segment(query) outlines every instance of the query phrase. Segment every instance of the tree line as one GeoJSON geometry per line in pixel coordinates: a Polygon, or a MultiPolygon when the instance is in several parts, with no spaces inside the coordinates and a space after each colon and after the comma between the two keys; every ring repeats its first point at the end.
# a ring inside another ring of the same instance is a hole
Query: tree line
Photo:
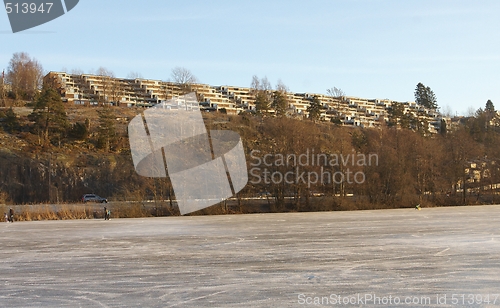
{"type": "MultiPolygon", "coordinates": [[[[328,123],[314,123],[286,118],[264,118],[255,123],[251,117],[246,120],[251,130],[240,130],[247,142],[247,149],[258,150],[259,156],[270,155],[270,161],[274,162],[291,153],[291,159],[305,152],[347,156],[361,154],[367,156],[375,153],[378,157],[377,164],[355,165],[310,165],[301,166],[301,171],[310,172],[315,175],[327,170],[331,174],[345,174],[348,167],[353,174],[360,171],[364,175],[362,183],[352,181],[315,183],[311,185],[303,181],[288,183],[279,180],[277,184],[259,183],[254,185],[250,184],[248,189],[256,191],[269,191],[273,197],[279,210],[288,209],[301,210],[318,206],[318,200],[311,202],[311,195],[330,197],[330,210],[350,204],[355,208],[408,207],[418,204],[433,205],[458,205],[497,202],[500,179],[499,163],[496,159],[500,153],[500,120],[490,99],[485,109],[479,109],[474,116],[461,118],[451,127],[439,134],[423,134],[419,131],[392,126],[388,123],[377,129],[366,129],[339,126],[328,123]],[[293,197],[290,202],[286,197],[293,197]]],[[[297,172],[295,164],[272,163],[261,167],[266,169],[271,176],[274,171],[278,174],[278,180],[284,174],[297,172]]]]}
{"type": "MultiPolygon", "coordinates": [[[[255,114],[228,115],[208,113],[204,115],[208,129],[230,129],[238,132],[244,143],[250,182],[238,195],[240,202],[239,211],[245,212],[254,201],[243,199],[265,193],[271,211],[291,211],[408,207],[417,205],[456,205],[498,202],[497,185],[500,181],[500,169],[496,159],[500,153],[500,121],[492,103],[488,101],[484,109],[480,108],[474,116],[463,118],[445,133],[426,135],[410,129],[403,129],[388,125],[375,129],[339,126],[332,123],[299,120],[287,117],[272,117],[255,114]],[[320,175],[322,171],[332,175],[363,174],[362,181],[294,181],[297,164],[278,162],[280,158],[293,159],[306,152],[346,158],[377,154],[377,162],[370,164],[301,164],[299,173],[320,175]],[[269,183],[255,181],[255,175],[265,171],[275,175],[293,173],[288,179],[269,183]],[[265,157],[270,165],[261,164],[256,172],[254,156],[265,157]]],[[[70,122],[59,96],[50,89],[44,89],[33,107],[33,112],[26,117],[17,116],[13,109],[3,109],[0,115],[3,134],[29,142],[30,151],[1,150],[0,193],[7,202],[20,203],[55,202],[77,202],[82,194],[92,192],[117,200],[168,200],[169,205],[175,199],[169,179],[144,178],[137,175],[132,164],[125,126],[117,126],[112,107],[98,106],[98,118],[82,122],[70,122]],[[90,124],[96,121],[97,125],[89,129],[90,124]]]]}

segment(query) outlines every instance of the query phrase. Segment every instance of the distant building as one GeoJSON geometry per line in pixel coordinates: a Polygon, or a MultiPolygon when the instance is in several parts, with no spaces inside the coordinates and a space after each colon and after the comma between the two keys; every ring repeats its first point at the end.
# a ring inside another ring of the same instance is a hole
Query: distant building
{"type": "Polygon", "coordinates": [[[463,179],[458,180],[456,186],[458,191],[463,191],[464,187],[464,180],[468,192],[475,192],[492,190],[496,190],[500,189],[500,183],[498,183],[498,176],[500,169],[496,160],[492,160],[485,157],[484,158],[475,160],[467,161],[464,169],[464,175],[463,179]]]}
{"type": "MultiPolygon", "coordinates": [[[[167,99],[184,94],[181,87],[176,83],[138,78],[132,79],[127,79],[87,74],[70,74],[63,72],[50,72],[44,78],[44,83],[49,83],[60,92],[63,101],[73,104],[93,105],[102,104],[109,104],[123,106],[138,106],[149,107],[167,99]]],[[[293,117],[308,118],[307,108],[314,97],[318,98],[322,105],[321,120],[334,122],[344,126],[371,127],[377,127],[389,121],[388,111],[395,102],[387,99],[368,99],[346,96],[336,98],[322,94],[304,93],[287,93],[288,104],[287,115],[293,117]]],[[[230,114],[238,114],[242,112],[255,112],[255,101],[252,89],[247,87],[223,86],[212,86],[204,84],[190,84],[191,91],[196,92],[202,111],[218,111],[230,114]]],[[[410,114],[419,121],[428,126],[427,130],[431,133],[439,132],[443,117],[435,110],[428,109],[418,105],[414,102],[402,102],[405,114],[410,114]]],[[[274,110],[270,108],[269,113],[274,115],[274,110]]]]}

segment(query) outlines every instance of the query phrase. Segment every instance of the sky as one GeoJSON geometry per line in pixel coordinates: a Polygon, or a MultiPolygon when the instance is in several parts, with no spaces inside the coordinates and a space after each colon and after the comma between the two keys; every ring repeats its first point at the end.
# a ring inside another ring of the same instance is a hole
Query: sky
{"type": "Polygon", "coordinates": [[[93,74],[100,66],[110,70],[118,77],[126,77],[135,72],[148,79],[170,80],[173,67],[188,68],[202,84],[250,87],[252,76],[267,77],[274,86],[280,79],[292,92],[325,93],[328,88],[336,87],[342,89],[347,96],[413,101],[415,86],[420,82],[433,89],[442,112],[453,114],[466,115],[483,106],[489,98],[500,108],[500,34],[500,1],[454,1],[325,0],[293,1],[263,0],[197,1],[143,0],[139,1],[81,0],[78,5],[63,16],[40,26],[22,32],[12,33],[6,12],[0,9],[0,70],[6,69],[14,52],[26,52],[41,63],[45,71],[68,71],[77,70],[93,74]]]}

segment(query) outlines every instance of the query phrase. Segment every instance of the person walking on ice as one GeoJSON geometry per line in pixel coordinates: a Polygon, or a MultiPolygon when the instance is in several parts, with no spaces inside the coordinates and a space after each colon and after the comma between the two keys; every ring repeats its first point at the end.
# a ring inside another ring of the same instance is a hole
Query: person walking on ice
{"type": "Polygon", "coordinates": [[[108,210],[105,206],[104,209],[104,220],[109,220],[110,216],[110,210],[108,210]]]}

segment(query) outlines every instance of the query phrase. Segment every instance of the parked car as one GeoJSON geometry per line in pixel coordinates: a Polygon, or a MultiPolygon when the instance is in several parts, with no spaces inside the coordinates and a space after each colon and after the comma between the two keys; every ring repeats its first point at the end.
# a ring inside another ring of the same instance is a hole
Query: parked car
{"type": "Polygon", "coordinates": [[[108,203],[107,202],[109,201],[105,198],[103,198],[95,194],[86,194],[82,196],[82,202],[86,203],[87,202],[108,203]]]}
{"type": "Polygon", "coordinates": [[[269,192],[259,192],[258,195],[258,197],[262,199],[263,198],[271,198],[272,196],[273,195],[269,192]]]}

